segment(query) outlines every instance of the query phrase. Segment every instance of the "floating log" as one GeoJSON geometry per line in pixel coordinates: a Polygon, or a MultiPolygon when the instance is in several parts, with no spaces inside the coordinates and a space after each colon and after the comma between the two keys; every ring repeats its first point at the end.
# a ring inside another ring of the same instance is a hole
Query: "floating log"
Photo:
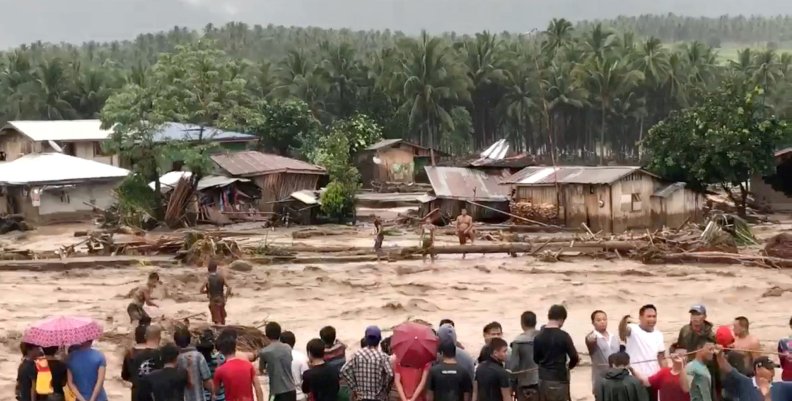
{"type": "Polygon", "coordinates": [[[743,255],[721,252],[688,252],[684,253],[654,254],[650,259],[644,260],[644,263],[651,264],[674,263],[701,263],[724,264],[732,264],[749,265],[770,268],[792,268],[792,259],[747,255],[743,255]]]}
{"type": "Polygon", "coordinates": [[[91,269],[114,268],[133,266],[138,266],[142,264],[161,266],[174,266],[179,263],[171,256],[98,256],[96,257],[77,257],[61,259],[15,260],[8,260],[0,261],[0,271],[62,271],[72,269],[91,269]]]}
{"type": "Polygon", "coordinates": [[[351,234],[353,235],[357,233],[357,231],[353,229],[349,229],[341,228],[335,227],[337,228],[315,228],[299,230],[292,233],[292,238],[299,239],[303,239],[320,236],[327,236],[340,235],[351,234]]]}

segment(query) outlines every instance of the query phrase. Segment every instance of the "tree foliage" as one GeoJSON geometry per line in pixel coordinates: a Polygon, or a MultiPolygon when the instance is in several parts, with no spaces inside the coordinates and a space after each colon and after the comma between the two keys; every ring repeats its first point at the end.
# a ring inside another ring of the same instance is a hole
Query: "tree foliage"
{"type": "Polygon", "coordinates": [[[675,112],[650,130],[645,145],[650,157],[649,168],[664,177],[687,182],[702,189],[709,184],[717,184],[727,191],[741,213],[745,214],[745,204],[748,193],[747,182],[753,175],[763,175],[774,171],[775,162],[773,156],[774,151],[790,137],[787,125],[763,106],[765,91],[758,87],[748,88],[736,83],[728,83],[707,96],[703,104],[675,112]],[[732,188],[737,189],[737,194],[732,193],[732,188]]]}
{"type": "Polygon", "coordinates": [[[104,106],[106,98],[132,85],[158,93],[155,99],[163,119],[251,131],[262,136],[262,148],[284,154],[305,154],[305,140],[310,148],[333,122],[364,113],[380,126],[384,137],[399,137],[454,153],[469,153],[505,137],[515,150],[529,152],[548,162],[551,152],[566,162],[637,162],[640,156],[638,144],[651,126],[668,117],[671,111],[702,104],[704,95],[735,75],[766,89],[765,102],[780,118],[792,117],[792,55],[783,52],[789,30],[787,17],[694,19],[668,15],[575,23],[556,18],[542,32],[421,35],[413,37],[390,31],[360,31],[254,26],[238,23],[207,27],[200,33],[181,28],[141,35],[133,40],[79,45],[33,43],[0,55],[0,120],[27,119],[94,118],[104,106]],[[724,59],[726,49],[716,50],[707,45],[710,35],[722,38],[721,45],[738,40],[760,48],[743,51],[730,61],[724,59]],[[774,48],[761,48],[772,39],[774,48]]]}

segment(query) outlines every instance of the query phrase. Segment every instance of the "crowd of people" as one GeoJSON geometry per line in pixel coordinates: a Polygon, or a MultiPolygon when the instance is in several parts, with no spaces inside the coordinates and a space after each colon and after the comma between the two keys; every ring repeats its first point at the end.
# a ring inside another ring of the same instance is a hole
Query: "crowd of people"
{"type": "MultiPolygon", "coordinates": [[[[237,352],[238,332],[229,328],[216,333],[208,329],[196,340],[184,326],[176,330],[171,341],[163,341],[161,328],[144,317],[135,330],[135,345],[125,354],[121,377],[131,384],[131,401],[263,401],[264,392],[258,375],[267,373],[270,401],[570,401],[570,376],[581,360],[571,336],[563,328],[568,313],[563,305],[553,305],[548,311],[546,324],[537,328],[537,314],[526,310],[519,319],[523,330],[510,344],[504,339],[502,326],[494,321],[483,328],[484,345],[475,359],[457,339],[454,321],[445,319],[436,328],[438,359],[422,366],[408,366],[390,351],[390,342],[376,326],[367,327],[358,350],[347,359],[346,346],[337,339],[334,327],[322,327],[317,337],[307,342],[305,353],[295,348],[296,336],[272,321],[263,330],[270,343],[255,355],[237,352]]],[[[737,317],[731,327],[716,327],[707,320],[704,304],[690,307],[690,321],[667,351],[662,333],[657,329],[657,310],[652,304],[641,307],[636,323],[630,316],[623,316],[615,333],[609,330],[607,313],[596,309],[591,315],[592,330],[584,337],[591,361],[591,391],[596,401],[792,401],[792,377],[791,337],[779,340],[777,353],[782,370],[782,382],[774,382],[776,363],[762,351],[746,317],[737,317]]],[[[71,347],[66,358],[58,359],[58,349],[23,344],[24,357],[18,373],[17,399],[23,401],[108,401],[103,388],[107,364],[103,354],[87,343],[71,347]]],[[[215,282],[217,292],[224,286],[215,282]]]]}

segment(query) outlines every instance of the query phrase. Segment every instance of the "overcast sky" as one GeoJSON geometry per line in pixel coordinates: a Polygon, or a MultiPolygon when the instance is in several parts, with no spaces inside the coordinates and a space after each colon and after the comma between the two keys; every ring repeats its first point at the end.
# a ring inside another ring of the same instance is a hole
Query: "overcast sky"
{"type": "Polygon", "coordinates": [[[453,31],[470,32],[485,30],[522,32],[544,27],[552,17],[564,17],[572,20],[609,18],[621,15],[658,14],[673,13],[694,16],[717,16],[725,14],[766,15],[792,14],[792,0],[485,0],[0,0],[4,16],[0,26],[0,49],[32,41],[67,42],[102,41],[134,38],[137,34],[165,30],[177,25],[200,28],[210,22],[220,24],[230,21],[241,21],[251,24],[270,24],[362,29],[391,29],[414,33],[424,29],[433,32],[453,31]]]}

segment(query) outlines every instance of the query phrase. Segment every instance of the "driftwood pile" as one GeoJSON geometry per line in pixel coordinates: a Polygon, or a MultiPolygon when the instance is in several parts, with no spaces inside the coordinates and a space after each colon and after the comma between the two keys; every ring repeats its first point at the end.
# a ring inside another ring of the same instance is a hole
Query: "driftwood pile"
{"type": "MultiPolygon", "coordinates": [[[[551,223],[555,223],[559,221],[559,212],[557,206],[550,204],[541,204],[530,202],[510,202],[510,213],[521,218],[551,223]]],[[[515,224],[530,224],[526,220],[514,219],[515,224]]]]}

